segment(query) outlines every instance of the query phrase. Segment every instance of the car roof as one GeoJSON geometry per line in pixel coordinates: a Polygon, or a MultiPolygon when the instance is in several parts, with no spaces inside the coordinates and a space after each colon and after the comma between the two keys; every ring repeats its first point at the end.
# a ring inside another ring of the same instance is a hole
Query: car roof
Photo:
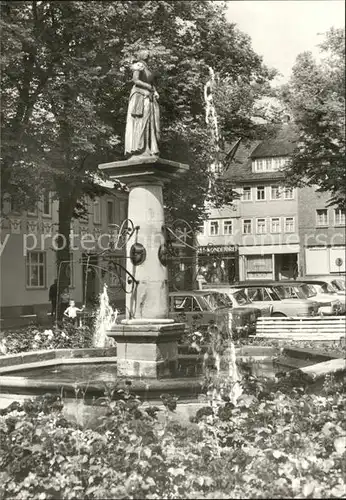
{"type": "Polygon", "coordinates": [[[178,296],[183,294],[186,295],[199,295],[201,296],[209,294],[210,292],[217,293],[223,293],[219,290],[214,290],[208,289],[210,290],[185,290],[170,292],[169,293],[170,296],[178,296]]]}
{"type": "Polygon", "coordinates": [[[299,279],[295,280],[281,280],[280,283],[285,284],[291,284],[293,283],[300,284],[322,284],[327,282],[323,280],[309,279],[299,279]]]}
{"type": "MultiPolygon", "coordinates": [[[[283,283],[283,281],[269,280],[256,280],[250,281],[243,281],[235,283],[229,287],[233,288],[231,289],[238,288],[246,287],[261,286],[265,286],[278,285],[283,283]]],[[[288,282],[294,283],[294,281],[292,280],[288,282]]]]}

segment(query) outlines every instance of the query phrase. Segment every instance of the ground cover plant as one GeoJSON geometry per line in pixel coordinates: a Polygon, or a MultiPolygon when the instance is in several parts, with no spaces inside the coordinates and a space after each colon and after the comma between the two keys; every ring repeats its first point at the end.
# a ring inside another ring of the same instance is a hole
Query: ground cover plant
{"type": "Polygon", "coordinates": [[[345,482],[345,449],[346,425],[344,420],[345,398],[344,386],[328,378],[320,395],[308,395],[298,388],[294,389],[277,384],[270,389],[262,382],[249,376],[243,379],[244,392],[235,407],[228,401],[218,405],[209,404],[197,411],[191,426],[183,426],[170,418],[175,407],[168,395],[162,396],[165,407],[144,406],[131,391],[131,382],[116,402],[109,397],[102,399],[108,413],[95,428],[83,428],[63,417],[63,402],[57,396],[49,395],[22,404],[14,403],[0,414],[0,492],[2,499],[88,499],[107,498],[118,499],[157,498],[340,498],[346,497],[345,482]],[[165,419],[156,419],[159,411],[165,412],[165,419]]]}
{"type": "Polygon", "coordinates": [[[43,329],[36,326],[25,327],[14,330],[9,330],[2,332],[2,338],[0,341],[0,355],[11,354],[39,350],[73,348],[88,348],[92,347],[93,332],[91,328],[87,326],[79,327],[69,324],[62,326],[54,326],[48,329],[43,329]]]}

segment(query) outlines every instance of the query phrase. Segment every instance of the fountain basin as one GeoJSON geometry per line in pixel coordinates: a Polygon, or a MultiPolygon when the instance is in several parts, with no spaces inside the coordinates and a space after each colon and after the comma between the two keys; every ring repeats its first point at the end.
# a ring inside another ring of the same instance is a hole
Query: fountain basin
{"type": "Polygon", "coordinates": [[[100,417],[104,416],[107,410],[104,404],[106,395],[115,399],[123,397],[123,392],[130,388],[131,392],[139,396],[144,405],[153,404],[161,408],[161,419],[165,409],[160,396],[165,393],[177,395],[179,399],[179,404],[173,418],[181,422],[189,422],[190,416],[194,415],[198,408],[205,405],[205,401],[200,401],[204,376],[184,377],[182,372],[175,378],[150,379],[138,378],[132,378],[131,382],[126,378],[117,376],[117,364],[116,349],[68,349],[40,351],[0,357],[0,408],[6,407],[14,401],[21,401],[49,393],[60,395],[63,399],[65,416],[83,425],[95,425],[100,417]]]}
{"type": "MultiPolygon", "coordinates": [[[[78,406],[80,416],[87,412],[88,416],[102,414],[104,408],[96,408],[112,390],[114,398],[121,398],[124,390],[130,389],[146,404],[161,405],[160,396],[165,392],[179,397],[180,417],[184,419],[187,414],[191,415],[191,408],[195,409],[206,404],[202,394],[206,366],[212,367],[214,363],[213,357],[205,358],[207,346],[203,346],[200,353],[195,353],[187,346],[179,346],[178,367],[176,376],[156,379],[151,378],[119,377],[117,373],[117,348],[63,349],[30,352],[0,357],[0,407],[6,407],[13,401],[39,396],[48,392],[61,395],[64,399],[64,404],[70,417],[78,406]]],[[[340,353],[321,353],[317,351],[294,348],[285,348],[281,350],[273,347],[244,346],[236,349],[237,360],[247,366],[253,375],[259,378],[275,381],[277,372],[303,375],[311,390],[319,390],[326,375],[330,373],[339,376],[344,376],[346,369],[345,361],[340,353]]],[[[227,376],[227,362],[221,357],[220,374],[227,376]]],[[[292,375],[292,384],[297,383],[292,375]]]]}

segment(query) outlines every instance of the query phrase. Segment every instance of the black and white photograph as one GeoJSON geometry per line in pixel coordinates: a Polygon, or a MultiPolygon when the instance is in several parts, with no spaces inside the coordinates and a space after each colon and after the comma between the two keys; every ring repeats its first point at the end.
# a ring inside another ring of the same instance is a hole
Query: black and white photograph
{"type": "Polygon", "coordinates": [[[0,0],[1,119],[0,314],[0,500],[283,499],[346,499],[346,285],[345,2],[338,0],[0,0]]]}

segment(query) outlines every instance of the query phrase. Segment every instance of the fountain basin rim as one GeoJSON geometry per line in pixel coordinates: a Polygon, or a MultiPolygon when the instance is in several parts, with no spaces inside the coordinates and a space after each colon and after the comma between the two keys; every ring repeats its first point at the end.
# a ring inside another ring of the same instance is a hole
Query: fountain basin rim
{"type": "MultiPolygon", "coordinates": [[[[33,396],[48,393],[59,393],[67,398],[69,393],[76,398],[76,391],[85,391],[84,401],[91,402],[95,397],[104,398],[106,386],[101,382],[96,381],[72,383],[64,381],[58,382],[50,380],[36,380],[25,377],[11,376],[0,376],[0,395],[7,395],[5,394],[33,396]]],[[[204,377],[196,377],[185,379],[132,379],[131,388],[131,392],[139,396],[143,401],[160,401],[160,397],[163,393],[178,394],[180,401],[195,401],[201,393],[204,381],[204,377]]],[[[119,378],[114,384],[115,394],[115,399],[121,399],[123,393],[128,387],[126,384],[127,379],[119,378]]]]}
{"type": "Polygon", "coordinates": [[[28,360],[32,360],[32,362],[42,360],[57,359],[64,357],[67,359],[73,358],[78,359],[80,358],[87,359],[92,356],[95,357],[112,357],[116,356],[117,347],[112,347],[110,348],[72,348],[50,349],[31,351],[1,356],[0,357],[0,368],[17,364],[25,363],[28,360]]]}
{"type": "Polygon", "coordinates": [[[0,384],[1,386],[2,375],[10,372],[28,370],[38,368],[43,368],[53,366],[69,365],[92,364],[102,364],[113,363],[113,364],[117,362],[117,356],[111,357],[104,357],[82,358],[53,358],[46,360],[42,360],[30,363],[24,363],[12,365],[0,368],[0,384]]]}
{"type": "Polygon", "coordinates": [[[173,319],[159,319],[155,318],[151,319],[147,319],[143,318],[144,319],[127,319],[121,320],[121,324],[128,325],[151,325],[149,324],[158,325],[163,325],[175,323],[173,319]]]}

